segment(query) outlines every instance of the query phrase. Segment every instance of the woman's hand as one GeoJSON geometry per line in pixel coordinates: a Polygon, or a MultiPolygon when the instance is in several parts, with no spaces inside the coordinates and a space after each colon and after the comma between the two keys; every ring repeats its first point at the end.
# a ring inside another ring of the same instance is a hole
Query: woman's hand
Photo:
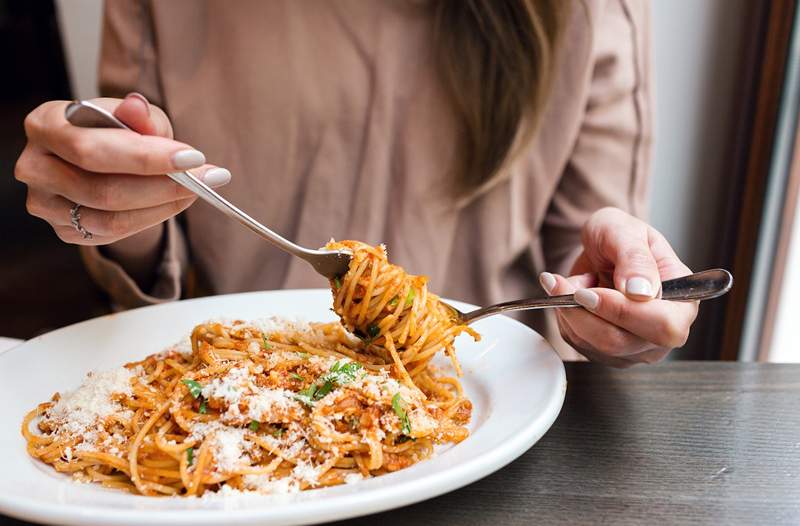
{"type": "Polygon", "coordinates": [[[63,241],[82,245],[107,245],[160,224],[190,206],[197,197],[162,174],[190,169],[210,186],[222,186],[232,178],[227,170],[207,165],[203,154],[185,144],[172,140],[172,127],[164,112],[150,104],[140,94],[130,94],[124,99],[96,99],[92,102],[108,110],[138,133],[119,129],[91,129],[75,127],[68,123],[63,114],[68,101],[52,101],[43,104],[30,113],[24,121],[28,142],[15,166],[15,177],[28,186],[27,209],[29,213],[48,222],[63,241]],[[70,211],[75,204],[80,204],[80,223],[92,236],[86,238],[71,225],[70,211]]]}
{"type": "Polygon", "coordinates": [[[607,208],[598,211],[587,221],[582,233],[583,251],[574,264],[569,277],[546,273],[540,275],[540,283],[549,295],[573,294],[584,309],[557,309],[557,316],[561,334],[569,344],[589,359],[618,367],[625,367],[644,362],[651,363],[663,359],[671,349],[684,345],[698,310],[698,302],[685,303],[660,300],[660,282],[692,273],[678,258],[665,238],[651,226],[617,209],[607,208]]]}

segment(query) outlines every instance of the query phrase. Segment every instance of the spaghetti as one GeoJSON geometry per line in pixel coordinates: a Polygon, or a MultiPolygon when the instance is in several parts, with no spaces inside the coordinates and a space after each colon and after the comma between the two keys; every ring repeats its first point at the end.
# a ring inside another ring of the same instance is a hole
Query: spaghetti
{"type": "Polygon", "coordinates": [[[465,331],[477,341],[481,337],[468,326],[454,322],[450,309],[441,303],[438,297],[427,290],[427,277],[407,274],[401,267],[389,263],[384,245],[375,247],[356,241],[331,242],[325,248],[350,250],[353,255],[348,272],[342,277],[331,281],[334,299],[334,309],[347,329],[363,339],[367,351],[394,365],[396,376],[411,388],[415,385],[431,389],[435,383],[426,371],[430,361],[442,348],[450,358],[459,377],[462,373],[454,348],[454,339],[465,331]]]}
{"type": "Polygon", "coordinates": [[[349,272],[337,282],[334,307],[344,323],[298,323],[274,318],[257,322],[210,322],[196,326],[187,342],[111,371],[89,375],[79,388],[43,403],[26,415],[21,429],[30,455],[77,479],[148,496],[194,496],[252,491],[264,493],[290,492],[345,483],[402,469],[431,456],[434,444],[455,443],[465,439],[472,406],[456,377],[437,375],[429,359],[443,348],[456,364],[452,339],[467,328],[453,326],[439,308],[437,297],[427,292],[424,278],[409,276],[388,262],[382,249],[345,241],[355,255],[349,272]]]}

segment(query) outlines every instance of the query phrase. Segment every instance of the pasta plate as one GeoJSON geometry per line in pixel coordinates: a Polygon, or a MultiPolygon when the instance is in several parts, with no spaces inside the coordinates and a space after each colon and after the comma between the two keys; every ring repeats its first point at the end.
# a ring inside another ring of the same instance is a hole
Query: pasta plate
{"type": "MultiPolygon", "coordinates": [[[[474,407],[467,439],[457,445],[439,447],[433,457],[400,471],[346,485],[282,495],[239,495],[208,498],[142,497],[77,482],[27,455],[19,426],[26,412],[55,392],[75,389],[89,371],[104,371],[160,351],[186,337],[194,325],[213,318],[252,320],[272,315],[314,321],[333,321],[330,289],[257,292],[210,297],[142,308],[89,320],[36,337],[0,355],[0,395],[6,404],[0,436],[0,461],[4,467],[0,483],[0,513],[32,521],[51,524],[112,525],[157,524],[184,525],[229,524],[303,524],[347,518],[392,509],[428,499],[469,484],[505,466],[535,444],[555,421],[564,400],[566,381],[563,365],[554,350],[535,331],[504,315],[482,320],[473,326],[483,337],[478,343],[465,336],[460,336],[455,345],[464,373],[462,384],[474,407]]],[[[445,368],[450,361],[440,355],[434,361],[445,368]]],[[[475,307],[447,300],[462,311],[475,307]]]]}

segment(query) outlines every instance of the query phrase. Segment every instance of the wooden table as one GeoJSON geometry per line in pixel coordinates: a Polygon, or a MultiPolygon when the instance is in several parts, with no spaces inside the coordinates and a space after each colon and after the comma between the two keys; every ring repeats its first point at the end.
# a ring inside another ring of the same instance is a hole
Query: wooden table
{"type": "MultiPolygon", "coordinates": [[[[600,524],[800,524],[800,365],[748,364],[708,362],[673,362],[655,366],[640,366],[626,370],[615,370],[592,364],[567,364],[568,389],[564,407],[554,426],[537,445],[499,472],[455,492],[406,508],[340,523],[356,525],[457,525],[600,524]]],[[[521,404],[526,390],[520,385],[521,404]]]]}

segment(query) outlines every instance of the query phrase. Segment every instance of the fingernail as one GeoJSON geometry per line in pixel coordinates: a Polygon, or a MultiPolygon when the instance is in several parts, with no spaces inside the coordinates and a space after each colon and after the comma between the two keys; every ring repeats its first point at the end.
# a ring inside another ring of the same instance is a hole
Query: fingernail
{"type": "Polygon", "coordinates": [[[205,164],[206,160],[204,154],[199,151],[191,149],[186,149],[174,153],[172,157],[172,161],[175,168],[183,170],[200,167],[205,164]]]}
{"type": "Polygon", "coordinates": [[[206,171],[202,178],[207,186],[215,187],[224,185],[231,181],[231,175],[230,171],[224,168],[213,168],[206,171]]]}
{"type": "Polygon", "coordinates": [[[625,294],[630,295],[639,296],[648,298],[653,296],[653,291],[651,283],[645,278],[639,277],[635,277],[626,281],[625,290],[625,294]]]}
{"type": "Polygon", "coordinates": [[[148,115],[150,115],[150,106],[149,102],[146,97],[141,94],[137,92],[132,92],[125,96],[125,100],[130,98],[139,100],[143,103],[148,115]]]}
{"type": "Polygon", "coordinates": [[[575,301],[580,305],[584,307],[589,310],[595,310],[599,303],[600,298],[596,293],[588,289],[578,289],[574,294],[575,301]]]}
{"type": "Polygon", "coordinates": [[[556,285],[556,278],[551,273],[547,272],[542,272],[539,277],[540,284],[549,295],[556,285]]]}

